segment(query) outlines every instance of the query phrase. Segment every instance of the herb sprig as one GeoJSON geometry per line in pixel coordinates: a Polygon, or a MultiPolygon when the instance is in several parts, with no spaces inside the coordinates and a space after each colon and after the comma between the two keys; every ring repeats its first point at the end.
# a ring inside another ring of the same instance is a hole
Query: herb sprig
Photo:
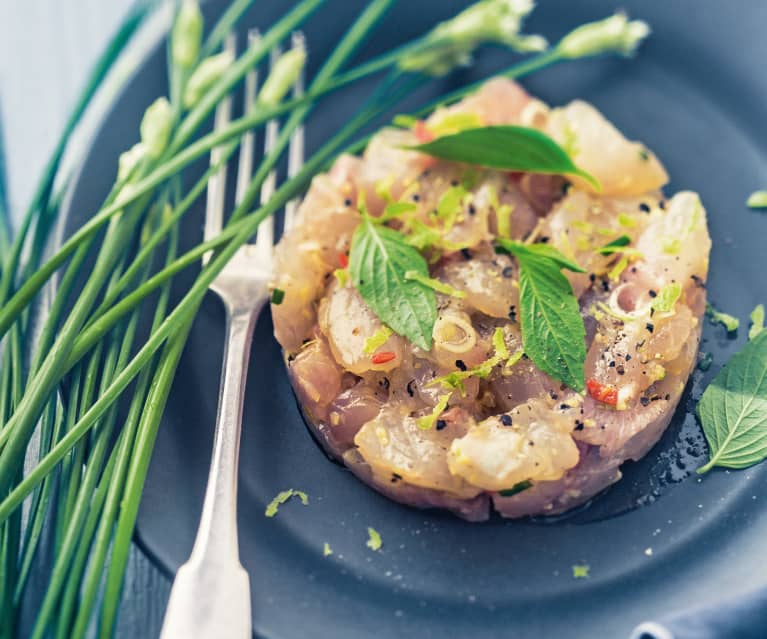
{"type": "Polygon", "coordinates": [[[739,352],[734,355],[704,392],[697,406],[697,412],[710,448],[710,461],[697,470],[703,474],[715,466],[734,468],[746,468],[767,458],[767,332],[762,331],[751,339],[739,352]]]}
{"type": "Polygon", "coordinates": [[[377,223],[362,208],[362,220],[353,236],[349,261],[349,268],[353,283],[364,300],[383,323],[424,350],[430,350],[432,341],[432,330],[437,318],[436,297],[433,289],[425,283],[429,278],[428,265],[419,252],[407,243],[405,236],[399,232],[377,223]]]}
{"type": "Polygon", "coordinates": [[[586,271],[548,244],[537,244],[527,245],[500,237],[497,241],[500,247],[516,257],[520,268],[520,317],[524,351],[538,368],[580,393],[585,389],[584,374],[584,364],[586,356],[585,330],[578,303],[570,284],[561,272],[563,268],[580,274],[586,271]]]}
{"type": "Polygon", "coordinates": [[[466,129],[450,135],[446,135],[409,148],[445,160],[509,171],[521,171],[535,173],[573,175],[581,177],[598,190],[600,185],[595,178],[575,165],[569,155],[552,138],[538,130],[520,126],[505,125],[466,129]]]}

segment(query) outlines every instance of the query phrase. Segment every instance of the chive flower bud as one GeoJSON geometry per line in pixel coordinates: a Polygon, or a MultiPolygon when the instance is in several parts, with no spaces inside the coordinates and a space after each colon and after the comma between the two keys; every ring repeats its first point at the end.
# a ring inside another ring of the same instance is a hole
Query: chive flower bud
{"type": "Polygon", "coordinates": [[[216,83],[234,61],[234,57],[232,53],[227,50],[218,54],[208,57],[201,62],[190,77],[184,92],[183,101],[184,107],[189,109],[195,106],[206,92],[216,83]]]}
{"type": "Polygon", "coordinates": [[[129,149],[121,154],[118,161],[118,168],[117,181],[121,182],[129,178],[131,174],[140,161],[144,159],[147,155],[145,146],[141,141],[129,149]]]}
{"type": "Polygon", "coordinates": [[[294,47],[279,58],[266,80],[258,96],[258,102],[265,106],[275,106],[280,102],[298,77],[306,61],[306,53],[304,47],[294,47]]]}
{"type": "Polygon", "coordinates": [[[153,159],[159,158],[167,146],[169,140],[174,117],[172,108],[169,102],[164,96],[156,100],[146,109],[140,125],[141,141],[145,148],[147,156],[153,159]]]}
{"type": "Polygon", "coordinates": [[[633,55],[642,41],[649,35],[650,31],[648,24],[640,20],[629,21],[625,13],[618,13],[600,21],[585,24],[577,28],[564,37],[557,46],[556,50],[560,57],[571,59],[597,55],[604,53],[617,53],[628,57],[633,55]]]}
{"type": "Polygon", "coordinates": [[[521,52],[541,51],[547,49],[547,41],[540,35],[520,35],[523,19],[531,12],[535,5],[533,0],[480,0],[451,19],[439,24],[424,37],[425,50],[407,55],[398,64],[403,71],[420,72],[435,76],[444,75],[456,66],[469,64],[472,52],[483,43],[499,43],[521,52]]]}
{"type": "Polygon", "coordinates": [[[184,0],[176,17],[171,36],[171,55],[174,64],[184,69],[190,69],[196,61],[199,54],[203,29],[203,18],[196,0],[184,0]]]}

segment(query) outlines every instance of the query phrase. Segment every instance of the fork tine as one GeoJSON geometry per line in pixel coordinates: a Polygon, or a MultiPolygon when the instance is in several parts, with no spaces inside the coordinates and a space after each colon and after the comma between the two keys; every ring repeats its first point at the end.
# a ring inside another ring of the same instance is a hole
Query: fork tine
{"type": "MultiPolygon", "coordinates": [[[[247,190],[252,174],[253,160],[255,141],[255,132],[251,129],[243,136],[239,154],[235,204],[239,205],[242,201],[247,190]]],[[[258,81],[258,72],[254,68],[246,76],[245,82],[244,113],[249,113],[252,109],[256,96],[258,81]]],[[[254,29],[248,32],[248,44],[251,48],[261,37],[258,30],[254,29]]]]}
{"type": "MultiPolygon", "coordinates": [[[[300,170],[304,161],[304,129],[303,125],[299,125],[295,130],[290,140],[288,162],[288,177],[294,177],[300,170]]],[[[288,230],[294,225],[299,199],[295,198],[286,203],[285,210],[283,232],[288,230]]],[[[302,97],[304,93],[304,71],[302,69],[293,87],[293,97],[296,98],[302,97]]],[[[304,35],[300,32],[294,32],[292,35],[292,47],[297,48],[306,49],[306,44],[304,35]]]]}
{"type": "MultiPolygon", "coordinates": [[[[208,183],[206,209],[204,228],[204,239],[208,240],[220,233],[223,226],[223,212],[225,201],[225,193],[227,170],[226,163],[210,178],[208,183]]],[[[219,103],[215,113],[214,130],[220,130],[227,125],[231,118],[231,98],[227,97],[219,103]]],[[[236,49],[236,35],[231,31],[227,36],[225,42],[225,49],[235,55],[236,49]]],[[[220,146],[212,149],[210,155],[210,164],[214,165],[221,160],[224,147],[220,146]]],[[[208,260],[210,253],[204,257],[204,261],[208,260]]]]}
{"type": "MultiPolygon", "coordinates": [[[[259,227],[256,239],[256,253],[266,260],[270,259],[273,248],[274,234],[274,226],[273,215],[263,220],[259,227]]],[[[268,155],[274,147],[279,133],[279,124],[276,119],[272,119],[266,124],[264,147],[264,156],[268,155]]],[[[273,196],[276,186],[276,172],[274,168],[266,177],[261,187],[260,200],[261,205],[265,204],[273,196]]],[[[282,52],[281,47],[277,44],[270,52],[270,71],[273,69],[282,52]]]]}

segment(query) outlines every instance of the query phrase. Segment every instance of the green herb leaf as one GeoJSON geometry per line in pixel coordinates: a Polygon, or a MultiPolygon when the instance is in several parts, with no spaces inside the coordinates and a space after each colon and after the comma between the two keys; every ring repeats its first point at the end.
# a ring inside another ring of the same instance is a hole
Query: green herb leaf
{"type": "Polygon", "coordinates": [[[520,267],[520,316],[524,351],[538,368],[580,393],[584,391],[585,330],[578,303],[571,286],[559,269],[564,268],[579,272],[584,270],[547,244],[525,245],[515,241],[499,240],[499,244],[516,257],[520,267]]]}
{"type": "Polygon", "coordinates": [[[728,332],[735,332],[739,327],[739,319],[727,313],[719,311],[712,304],[707,304],[705,313],[713,324],[719,323],[722,324],[728,332]]]}
{"type": "Polygon", "coordinates": [[[549,174],[567,174],[580,176],[599,190],[599,183],[594,177],[576,166],[566,152],[550,137],[535,129],[524,127],[507,125],[466,129],[457,133],[437,138],[429,142],[409,148],[446,160],[510,171],[520,171],[549,174]]]}
{"type": "Polygon", "coordinates": [[[719,373],[705,391],[698,404],[697,410],[710,450],[710,461],[697,471],[702,474],[715,466],[734,468],[747,468],[767,458],[767,332],[761,332],[736,353],[719,373]]]}
{"type": "Polygon", "coordinates": [[[750,195],[747,201],[747,206],[751,208],[767,208],[767,190],[759,190],[761,191],[756,191],[750,195]]]}
{"type": "Polygon", "coordinates": [[[759,303],[750,314],[751,325],[750,327],[748,336],[749,340],[754,339],[758,334],[762,332],[764,328],[765,310],[763,305],[759,303]]]}
{"type": "Polygon", "coordinates": [[[529,488],[534,484],[529,480],[525,480],[520,482],[508,489],[500,490],[499,493],[502,497],[510,497],[515,495],[529,488]]]}
{"type": "Polygon", "coordinates": [[[406,273],[411,271],[428,278],[429,274],[427,263],[417,250],[407,244],[405,237],[397,231],[374,223],[368,215],[364,214],[361,223],[355,232],[352,241],[349,263],[349,269],[353,283],[365,301],[381,321],[397,333],[405,337],[424,350],[430,350],[432,341],[432,331],[437,318],[436,297],[432,289],[421,282],[406,278],[406,273]]]}
{"type": "Polygon", "coordinates": [[[630,244],[631,240],[629,236],[624,234],[612,241],[599,248],[597,252],[603,255],[609,255],[618,252],[622,252],[622,248],[630,244]]]}

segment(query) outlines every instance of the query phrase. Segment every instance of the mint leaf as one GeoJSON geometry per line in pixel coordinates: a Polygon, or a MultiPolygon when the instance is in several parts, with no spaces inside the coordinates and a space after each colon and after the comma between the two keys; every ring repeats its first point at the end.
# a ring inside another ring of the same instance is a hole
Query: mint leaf
{"type": "Polygon", "coordinates": [[[538,130],[526,127],[505,125],[465,129],[456,133],[439,137],[429,142],[409,148],[441,159],[509,171],[521,171],[548,174],[568,174],[580,176],[599,190],[599,183],[595,178],[575,165],[568,154],[551,138],[538,130]]]}
{"type": "Polygon", "coordinates": [[[767,332],[760,332],[735,354],[705,390],[696,408],[710,449],[710,461],[697,471],[702,474],[715,466],[734,468],[747,468],[767,458],[767,332]]]}
{"type": "Polygon", "coordinates": [[[539,369],[579,392],[584,390],[584,364],[586,356],[585,339],[585,330],[578,302],[569,282],[561,272],[562,267],[579,273],[584,270],[549,245],[543,244],[526,245],[508,240],[498,240],[499,244],[515,256],[520,266],[520,319],[524,351],[539,369]]]}
{"type": "Polygon", "coordinates": [[[353,283],[364,300],[383,323],[424,350],[430,350],[432,341],[432,330],[437,318],[436,297],[433,290],[419,281],[407,278],[406,273],[412,271],[425,278],[429,277],[428,265],[418,251],[408,244],[402,234],[390,228],[374,223],[368,215],[364,214],[360,225],[353,235],[349,263],[349,269],[353,283]]]}

